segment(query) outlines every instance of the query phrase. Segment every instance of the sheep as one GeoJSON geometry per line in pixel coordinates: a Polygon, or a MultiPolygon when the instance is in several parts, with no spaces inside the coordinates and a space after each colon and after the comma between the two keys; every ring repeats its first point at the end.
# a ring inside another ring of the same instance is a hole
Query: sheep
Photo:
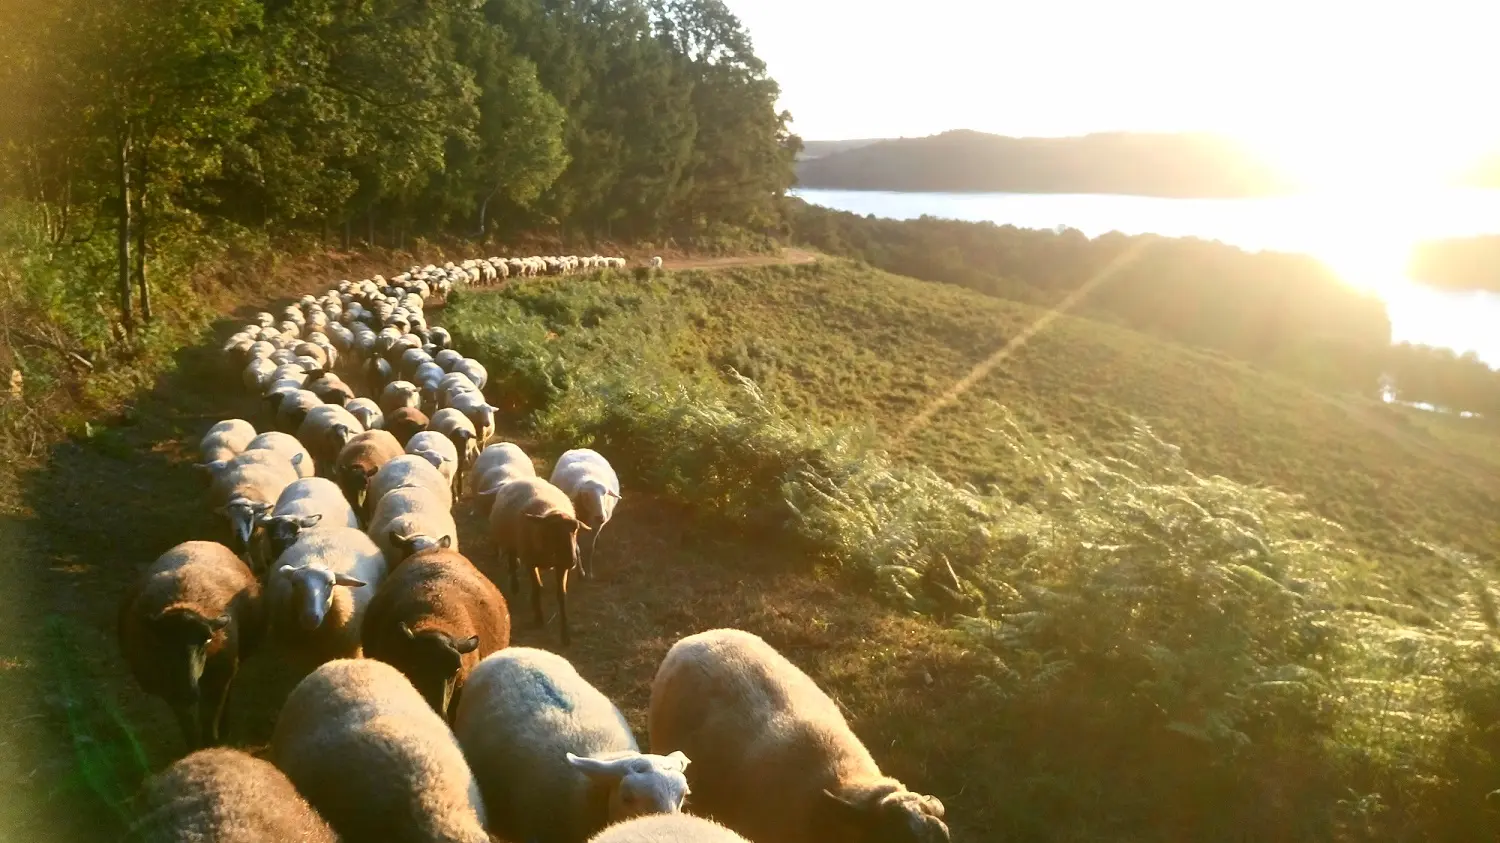
{"type": "Polygon", "coordinates": [[[703,818],[687,814],[655,814],[638,817],[625,822],[612,825],[590,839],[589,843],[749,843],[745,838],[718,824],[703,818]]]}
{"type": "Polygon", "coordinates": [[[295,469],[289,465],[239,462],[255,455],[252,451],[242,454],[215,475],[208,495],[214,512],[227,520],[231,535],[231,545],[238,553],[248,549],[257,517],[270,510],[283,490],[298,478],[295,469]]]}
{"type": "Polygon", "coordinates": [[[374,659],[337,660],[323,665],[300,682],[287,698],[273,732],[269,756],[347,843],[490,843],[485,808],[477,781],[451,731],[398,669],[374,659]]]}
{"type": "MultiPolygon", "coordinates": [[[[518,445],[508,442],[487,445],[476,458],[468,474],[466,489],[477,494],[490,494],[502,484],[514,479],[537,476],[533,462],[518,445]]],[[[492,497],[489,502],[492,508],[492,497]]]]}
{"type": "Polygon", "coordinates": [[[474,428],[479,441],[486,441],[495,433],[495,414],[499,409],[488,403],[482,393],[475,391],[471,392],[463,392],[451,395],[447,407],[458,410],[468,418],[474,428]]]}
{"type": "Polygon", "coordinates": [[[579,519],[593,531],[582,549],[580,575],[587,579],[593,566],[594,552],[600,531],[610,520],[616,505],[621,498],[618,476],[605,458],[593,449],[575,449],[566,452],[557,460],[550,481],[572,499],[579,519]]]}
{"type": "Polygon", "coordinates": [[[364,656],[385,661],[401,670],[435,710],[447,720],[460,695],[466,678],[480,659],[509,645],[510,623],[507,604],[497,587],[465,557],[448,547],[441,546],[413,555],[396,565],[374,596],[366,612],[361,634],[364,656]]]}
{"type": "Polygon", "coordinates": [[[385,420],[385,429],[390,431],[403,446],[414,436],[427,428],[430,422],[429,418],[420,409],[413,407],[403,407],[392,413],[387,413],[385,420]]]}
{"type": "Polygon", "coordinates": [[[297,480],[283,490],[270,514],[261,517],[258,522],[264,531],[269,551],[268,559],[276,559],[297,540],[302,531],[314,528],[341,527],[359,528],[359,524],[351,505],[346,499],[341,488],[331,480],[315,477],[297,480]]]}
{"type": "Polygon", "coordinates": [[[358,397],[347,402],[344,406],[362,425],[366,431],[384,428],[384,416],[377,403],[370,398],[358,397]]]}
{"type": "Polygon", "coordinates": [[[422,364],[432,362],[433,358],[429,353],[419,348],[407,348],[402,354],[397,369],[401,376],[408,380],[417,381],[414,376],[422,364]]]}
{"type": "Polygon", "coordinates": [[[295,657],[316,664],[339,658],[357,658],[361,653],[359,633],[365,610],[386,572],[388,563],[378,547],[356,528],[329,528],[311,531],[289,547],[278,560],[265,588],[268,631],[274,644],[295,657]]]}
{"type": "Polygon", "coordinates": [[[464,359],[461,353],[451,348],[445,348],[434,354],[434,362],[438,364],[446,373],[451,373],[454,367],[464,359]]]}
{"type": "Polygon", "coordinates": [[[519,569],[522,564],[530,570],[532,582],[531,600],[535,626],[546,625],[542,610],[542,570],[548,568],[554,571],[562,643],[566,647],[570,642],[566,602],[567,577],[570,570],[578,566],[578,532],[590,529],[577,520],[572,503],[567,496],[549,482],[535,477],[525,477],[506,482],[487,492],[494,492],[494,501],[490,516],[490,528],[498,550],[500,562],[509,565],[512,598],[519,597],[519,569]]]}
{"type": "Polygon", "coordinates": [[[217,748],[195,751],[148,779],[136,799],[138,813],[125,838],[126,843],[262,843],[266,841],[299,841],[303,843],[338,843],[331,828],[298,793],[289,779],[271,763],[235,749],[217,748]]]}
{"type": "Polygon", "coordinates": [[[315,475],[315,465],[311,455],[296,437],[288,433],[280,431],[271,431],[257,435],[246,447],[244,453],[260,450],[269,451],[280,456],[293,467],[299,477],[310,477],[315,475]]]}
{"type": "Polygon", "coordinates": [[[563,657],[537,648],[511,647],[484,658],[470,674],[454,718],[454,731],[472,765],[490,815],[490,828],[499,838],[547,843],[582,843],[609,823],[644,814],[679,812],[689,791],[684,773],[689,759],[681,753],[666,756],[641,754],[622,713],[563,657]]]}
{"type": "Polygon", "coordinates": [[[432,463],[424,456],[404,454],[389,461],[371,478],[365,498],[366,511],[372,513],[386,494],[398,488],[407,487],[418,487],[425,488],[439,498],[445,500],[448,507],[452,506],[451,487],[432,463]]]}
{"type": "Polygon", "coordinates": [[[448,481],[453,485],[459,467],[460,453],[452,440],[442,433],[435,430],[427,430],[415,434],[407,443],[405,451],[409,454],[426,456],[434,464],[448,481]]]}
{"type": "Polygon", "coordinates": [[[232,419],[219,422],[211,427],[200,440],[199,448],[203,461],[207,463],[231,459],[244,451],[257,434],[254,428],[249,422],[239,419],[232,419]]]}
{"type": "Polygon", "coordinates": [[[457,549],[457,527],[451,511],[451,499],[441,498],[429,489],[418,486],[404,486],[384,494],[372,510],[368,520],[367,533],[394,567],[411,554],[438,545],[446,536],[452,549],[457,549]]]}
{"type": "Polygon", "coordinates": [[[696,809],[752,840],[806,843],[834,839],[945,843],[949,837],[940,800],[911,792],[898,781],[882,774],[869,752],[851,730],[837,705],[803,672],[758,636],[741,630],[716,629],[683,638],[670,649],[653,680],[648,718],[651,744],[658,751],[684,751],[695,761],[689,779],[696,809]]]}
{"type": "Polygon", "coordinates": [[[338,375],[330,372],[322,375],[308,385],[308,389],[316,395],[326,404],[343,407],[356,397],[352,388],[341,380],[338,375]]]}
{"type": "Polygon", "coordinates": [[[486,368],[478,361],[472,358],[465,358],[454,366],[453,373],[466,375],[475,385],[481,391],[487,383],[488,377],[486,368]]]}
{"type": "Polygon", "coordinates": [[[346,501],[359,513],[364,513],[365,496],[371,480],[386,463],[404,454],[404,449],[392,434],[383,430],[372,430],[357,435],[340,451],[333,470],[333,478],[343,492],[346,501]]]}
{"type": "Polygon", "coordinates": [[[660,256],[653,256],[651,259],[651,268],[655,269],[659,269],[663,268],[664,262],[660,256]]]}
{"type": "Polygon", "coordinates": [[[429,424],[430,430],[442,434],[452,443],[458,456],[455,489],[462,490],[465,478],[465,468],[476,454],[480,439],[472,421],[461,410],[454,408],[446,408],[436,412],[432,417],[429,424]]]}
{"type": "Polygon", "coordinates": [[[296,433],[310,410],[323,404],[316,394],[304,389],[292,393],[282,400],[276,408],[274,416],[274,426],[276,430],[289,433],[296,433]]]}
{"type": "Polygon", "coordinates": [[[242,658],[250,654],[258,642],[262,620],[261,590],[252,572],[228,547],[214,542],[191,541],[177,545],[155,560],[127,590],[120,603],[117,620],[117,637],[130,671],[143,690],[168,702],[190,749],[215,744],[220,741],[229,688],[242,658]]]}
{"type": "Polygon", "coordinates": [[[297,438],[313,456],[315,465],[321,474],[329,474],[342,448],[353,436],[365,431],[358,420],[341,405],[321,405],[310,409],[296,433],[297,438]]]}
{"type": "Polygon", "coordinates": [[[277,365],[266,357],[253,357],[244,366],[241,373],[241,380],[246,389],[253,392],[262,392],[268,386],[277,365]]]}

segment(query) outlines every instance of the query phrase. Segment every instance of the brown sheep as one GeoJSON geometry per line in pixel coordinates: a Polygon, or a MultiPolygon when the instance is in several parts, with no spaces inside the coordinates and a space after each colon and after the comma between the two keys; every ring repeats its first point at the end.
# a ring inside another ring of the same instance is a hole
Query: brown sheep
{"type": "Polygon", "coordinates": [[[590,529],[577,519],[572,501],[560,490],[549,482],[536,477],[524,477],[502,484],[496,492],[489,525],[503,566],[508,564],[513,599],[519,596],[519,570],[522,565],[530,569],[533,586],[531,602],[536,626],[545,626],[541,597],[543,569],[554,570],[562,641],[564,647],[570,643],[566,598],[568,572],[579,565],[578,532],[590,529]]]}
{"type": "Polygon", "coordinates": [[[249,567],[226,546],[213,542],[191,541],[176,546],[157,559],[127,591],[120,604],[117,627],[121,649],[135,679],[147,693],[164,699],[171,707],[189,747],[217,744],[220,740],[229,689],[241,659],[253,651],[262,630],[261,588],[249,567]]]}
{"type": "Polygon", "coordinates": [[[266,841],[298,841],[302,843],[338,843],[333,831],[300,795],[288,778],[269,762],[232,748],[203,749],[184,757],[147,781],[136,800],[140,811],[125,839],[126,843],[198,843],[203,840],[218,843],[262,843],[266,841]]]}
{"type": "Polygon", "coordinates": [[[687,773],[696,809],[756,843],[819,843],[830,841],[909,843],[946,843],[949,837],[940,800],[911,792],[902,783],[882,774],[873,757],[848,725],[836,704],[811,678],[759,637],[741,630],[718,629],[683,638],[668,652],[653,681],[648,719],[651,748],[656,752],[682,751],[693,761],[687,773]]]}
{"type": "Polygon", "coordinates": [[[415,554],[396,566],[378,590],[367,609],[361,630],[364,656],[384,661],[400,669],[437,712],[447,718],[454,709],[468,674],[480,659],[509,645],[510,621],[507,605],[499,589],[464,556],[448,547],[452,540],[442,542],[439,548],[415,554]]]}
{"type": "Polygon", "coordinates": [[[429,418],[420,409],[413,407],[401,407],[385,414],[385,429],[391,432],[404,449],[407,442],[418,433],[427,429],[430,422],[429,418]]]}
{"type": "Polygon", "coordinates": [[[370,430],[355,436],[341,450],[335,463],[333,478],[357,513],[365,514],[364,501],[370,479],[389,461],[404,454],[404,448],[394,435],[385,430],[370,430]]]}

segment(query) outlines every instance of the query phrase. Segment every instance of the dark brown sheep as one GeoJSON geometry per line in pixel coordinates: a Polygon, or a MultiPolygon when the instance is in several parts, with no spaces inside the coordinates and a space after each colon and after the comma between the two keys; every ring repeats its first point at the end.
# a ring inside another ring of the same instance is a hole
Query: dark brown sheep
{"type": "Polygon", "coordinates": [[[136,799],[139,812],[125,839],[126,843],[197,843],[204,840],[219,843],[262,843],[266,841],[298,841],[302,843],[336,843],[337,839],[331,828],[304,800],[287,777],[271,763],[236,749],[217,748],[195,751],[149,779],[136,799]]]}
{"type": "Polygon", "coordinates": [[[335,462],[333,478],[356,513],[365,513],[364,500],[370,479],[389,461],[404,454],[404,448],[393,434],[385,430],[371,430],[356,435],[341,450],[335,462]]]}
{"type": "Polygon", "coordinates": [[[447,718],[454,709],[467,676],[480,659],[509,645],[510,619],[507,604],[499,589],[464,556],[448,547],[452,541],[445,539],[439,548],[415,554],[398,565],[382,583],[366,612],[362,632],[363,655],[387,662],[401,671],[438,713],[447,718]]]}
{"type": "Polygon", "coordinates": [[[590,530],[576,518],[573,502],[559,489],[548,481],[533,477],[524,477],[499,485],[490,516],[490,528],[498,550],[499,562],[509,567],[513,600],[519,596],[519,569],[523,566],[530,569],[533,584],[531,601],[536,626],[545,625],[541,597],[543,569],[554,570],[562,641],[564,647],[570,643],[566,601],[567,578],[570,571],[579,566],[578,532],[590,530]]]}
{"type": "Polygon", "coordinates": [[[386,414],[385,421],[385,429],[393,434],[404,449],[407,442],[418,433],[427,429],[430,421],[428,416],[415,407],[402,407],[386,414]]]}
{"type": "Polygon", "coordinates": [[[143,690],[168,702],[190,748],[219,743],[230,685],[242,659],[254,649],[262,630],[261,589],[252,571],[229,548],[215,542],[193,541],[181,544],[159,557],[125,593],[119,610],[117,632],[126,661],[143,690]]]}

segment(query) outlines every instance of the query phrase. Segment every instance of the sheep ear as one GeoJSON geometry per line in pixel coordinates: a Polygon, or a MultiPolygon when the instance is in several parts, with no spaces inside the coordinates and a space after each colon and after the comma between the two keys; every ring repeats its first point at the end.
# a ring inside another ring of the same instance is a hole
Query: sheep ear
{"type": "Polygon", "coordinates": [[[225,614],[215,618],[209,619],[207,623],[210,629],[214,631],[218,631],[223,629],[228,626],[231,621],[231,615],[225,614]]]}
{"type": "Polygon", "coordinates": [[[320,522],[324,516],[320,513],[315,513],[302,517],[298,522],[298,526],[304,529],[311,528],[320,522]]]}
{"type": "Polygon", "coordinates": [[[629,772],[626,762],[633,758],[606,761],[593,758],[576,756],[569,751],[566,755],[568,763],[574,768],[592,779],[601,779],[609,781],[617,781],[629,772]]]}
{"type": "Polygon", "coordinates": [[[608,497],[612,497],[617,501],[624,499],[621,494],[617,492],[607,490],[604,494],[608,497]]]}
{"type": "Polygon", "coordinates": [[[828,809],[830,815],[844,822],[860,822],[866,814],[859,805],[840,796],[829,790],[825,789],[821,791],[821,804],[828,809]]]}
{"type": "Polygon", "coordinates": [[[334,580],[334,585],[356,588],[367,586],[367,582],[340,573],[335,575],[334,580]]]}
{"type": "Polygon", "coordinates": [[[462,655],[474,652],[479,647],[479,636],[475,635],[468,638],[458,640],[453,642],[453,647],[456,652],[462,655]]]}
{"type": "Polygon", "coordinates": [[[213,474],[217,472],[220,462],[209,462],[205,463],[194,463],[193,465],[194,469],[206,474],[213,474]]]}
{"type": "Polygon", "coordinates": [[[680,772],[684,771],[691,762],[689,758],[681,751],[675,751],[665,757],[671,762],[675,762],[677,770],[680,772]]]}
{"type": "Polygon", "coordinates": [[[412,546],[414,537],[412,536],[400,536],[394,529],[389,531],[388,538],[391,543],[402,549],[410,550],[412,546]]]}
{"type": "Polygon", "coordinates": [[[592,532],[594,529],[581,521],[574,519],[574,524],[577,530],[583,532],[592,532]]]}
{"type": "Polygon", "coordinates": [[[277,569],[277,573],[285,574],[289,574],[297,570],[294,566],[287,564],[283,564],[277,569]]]}
{"type": "Polygon", "coordinates": [[[411,639],[415,637],[412,631],[405,621],[398,621],[398,628],[406,638],[411,639]]]}
{"type": "Polygon", "coordinates": [[[451,549],[453,542],[453,537],[450,535],[444,535],[438,540],[437,545],[438,547],[446,549],[451,549]]]}
{"type": "Polygon", "coordinates": [[[295,454],[290,458],[290,462],[293,467],[300,467],[305,455],[300,452],[295,454]]]}

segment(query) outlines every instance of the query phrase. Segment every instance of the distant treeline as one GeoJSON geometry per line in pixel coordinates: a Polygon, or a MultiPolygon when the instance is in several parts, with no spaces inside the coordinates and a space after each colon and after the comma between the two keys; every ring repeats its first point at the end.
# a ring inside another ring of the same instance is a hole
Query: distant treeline
{"type": "Polygon", "coordinates": [[[1377,396],[1387,375],[1398,398],[1500,418],[1500,375],[1469,354],[1461,358],[1446,350],[1391,344],[1391,324],[1383,302],[1340,281],[1332,271],[1310,256],[1264,252],[1253,253],[1215,242],[1113,233],[1091,239],[1074,229],[1042,230],[931,218],[903,221],[858,216],[789,198],[786,212],[794,239],[827,252],[857,259],[890,272],[964,287],[988,294],[1050,308],[1058,306],[1094,278],[1102,279],[1071,307],[1074,313],[1123,325],[1166,339],[1219,352],[1290,374],[1322,389],[1377,396]]]}
{"type": "Polygon", "coordinates": [[[738,20],[718,0],[55,0],[0,4],[0,195],[42,207],[48,242],[111,248],[117,284],[114,290],[127,329],[133,320],[132,278],[142,297],[149,293],[143,258],[184,226],[198,230],[225,223],[256,231],[300,231],[398,246],[411,236],[447,233],[469,236],[541,227],[627,239],[706,232],[717,226],[762,229],[776,224],[776,199],[792,182],[797,143],[775,105],[779,93],[738,20]]]}
{"type": "Polygon", "coordinates": [[[1500,292],[1500,235],[1426,241],[1418,245],[1413,254],[1409,270],[1412,277],[1427,284],[1458,290],[1484,290],[1500,292]]]}
{"type": "Polygon", "coordinates": [[[1284,193],[1295,187],[1269,164],[1226,138],[1200,134],[1110,133],[1060,138],[1018,138],[958,130],[927,137],[853,143],[853,148],[820,141],[818,147],[826,153],[798,164],[798,181],[803,187],[903,191],[1060,193],[1102,193],[1178,197],[1238,197],[1284,193]]]}

